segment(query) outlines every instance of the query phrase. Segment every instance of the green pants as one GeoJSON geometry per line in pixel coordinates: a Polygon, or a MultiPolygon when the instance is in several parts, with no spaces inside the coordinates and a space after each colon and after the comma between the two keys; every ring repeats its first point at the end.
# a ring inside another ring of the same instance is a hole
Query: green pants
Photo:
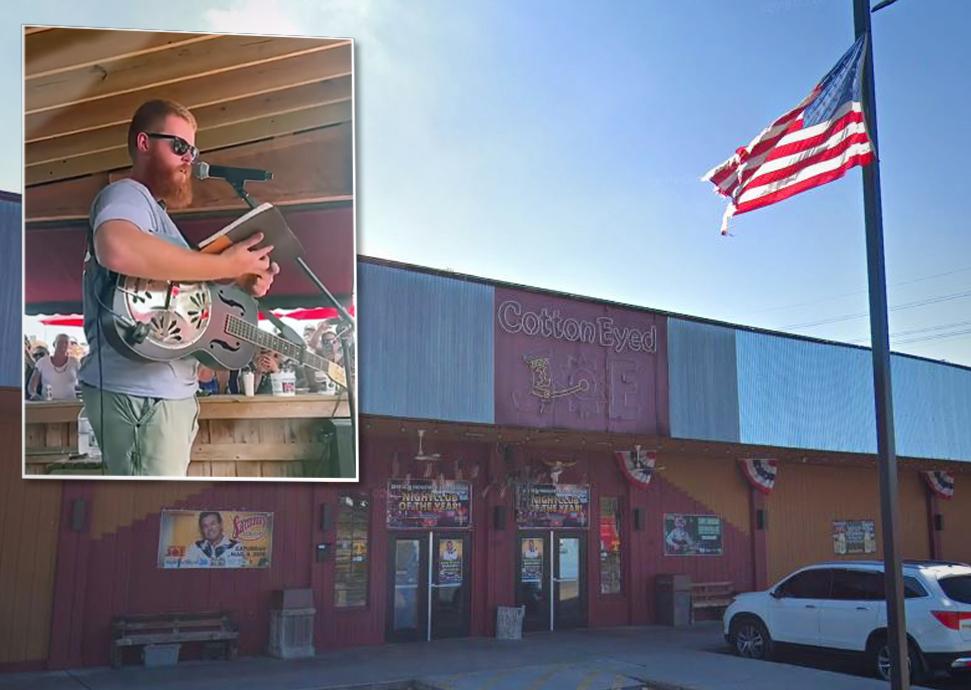
{"type": "Polygon", "coordinates": [[[190,451],[198,429],[198,403],[195,397],[177,400],[147,398],[100,390],[85,384],[81,388],[86,414],[94,430],[102,455],[105,475],[185,477],[190,460],[190,451]]]}

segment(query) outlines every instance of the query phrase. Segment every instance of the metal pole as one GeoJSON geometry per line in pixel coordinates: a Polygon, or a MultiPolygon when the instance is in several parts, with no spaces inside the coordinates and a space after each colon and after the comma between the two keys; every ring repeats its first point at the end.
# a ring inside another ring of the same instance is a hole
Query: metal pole
{"type": "Polygon", "coordinates": [[[874,162],[862,168],[864,195],[870,319],[879,468],[888,628],[887,639],[891,662],[891,690],[908,690],[910,686],[907,661],[908,655],[902,569],[899,553],[899,530],[898,477],[894,435],[889,336],[879,171],[879,154],[874,84],[869,0],[854,0],[855,36],[868,35],[864,51],[864,69],[862,87],[863,109],[869,135],[875,152],[874,162]]]}

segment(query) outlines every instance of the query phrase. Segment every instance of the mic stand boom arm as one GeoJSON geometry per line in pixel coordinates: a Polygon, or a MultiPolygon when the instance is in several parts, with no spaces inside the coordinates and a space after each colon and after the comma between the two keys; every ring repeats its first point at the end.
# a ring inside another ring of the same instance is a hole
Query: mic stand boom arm
{"type": "MultiPolygon", "coordinates": [[[[310,280],[335,308],[339,316],[343,328],[337,329],[342,352],[342,360],[347,386],[348,404],[349,408],[352,438],[357,442],[355,426],[355,398],[354,394],[355,380],[351,377],[348,339],[355,330],[355,323],[353,318],[314,273],[302,258],[298,256],[294,259],[310,280]]],[[[245,180],[235,179],[227,180],[244,202],[252,209],[256,208],[258,204],[245,189],[245,180]]],[[[267,310],[266,315],[279,326],[284,325],[273,315],[267,310]]]]}

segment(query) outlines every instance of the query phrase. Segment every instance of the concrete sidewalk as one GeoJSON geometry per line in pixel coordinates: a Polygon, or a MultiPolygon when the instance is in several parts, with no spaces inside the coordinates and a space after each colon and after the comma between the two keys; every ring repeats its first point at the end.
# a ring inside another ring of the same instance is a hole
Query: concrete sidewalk
{"type": "Polygon", "coordinates": [[[391,690],[597,690],[639,688],[707,690],[849,690],[886,690],[888,684],[877,680],[778,663],[752,661],[729,655],[717,622],[680,629],[652,626],[531,634],[521,641],[474,638],[359,648],[324,653],[312,659],[285,661],[264,657],[245,657],[234,662],[212,661],[185,662],[172,667],[148,669],[140,667],[104,668],[0,676],[0,689],[19,688],[35,690],[120,690],[130,688],[184,688],[188,690],[319,690],[356,687],[391,690]]]}

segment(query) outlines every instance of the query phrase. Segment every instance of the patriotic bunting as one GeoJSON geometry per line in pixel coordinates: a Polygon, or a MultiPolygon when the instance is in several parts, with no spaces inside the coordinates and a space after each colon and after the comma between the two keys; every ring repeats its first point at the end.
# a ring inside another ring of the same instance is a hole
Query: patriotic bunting
{"type": "Polygon", "coordinates": [[[768,494],[773,488],[777,477],[778,471],[777,461],[774,459],[749,459],[740,460],[740,465],[744,474],[753,487],[763,493],[768,494]]]}
{"type": "Polygon", "coordinates": [[[953,475],[946,471],[925,471],[923,474],[931,490],[937,495],[945,499],[950,499],[954,496],[955,482],[953,475]]]}
{"type": "Polygon", "coordinates": [[[638,444],[633,451],[615,451],[615,456],[625,477],[635,486],[642,489],[647,489],[654,473],[656,462],[656,452],[644,450],[638,444]]]}

